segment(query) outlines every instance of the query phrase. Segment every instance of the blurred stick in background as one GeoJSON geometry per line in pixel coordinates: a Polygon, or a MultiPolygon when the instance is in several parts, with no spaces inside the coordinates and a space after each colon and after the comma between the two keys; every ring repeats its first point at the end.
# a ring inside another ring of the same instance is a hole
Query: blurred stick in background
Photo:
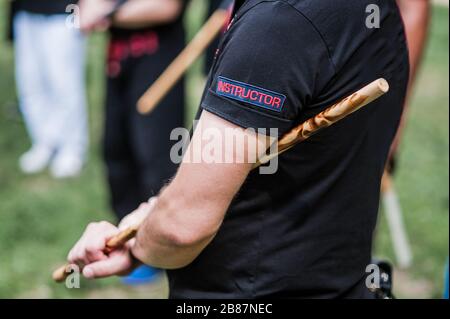
{"type": "Polygon", "coordinates": [[[138,102],[138,111],[142,114],[147,114],[151,112],[165,96],[178,81],[193,63],[206,49],[212,42],[223,28],[229,17],[228,10],[220,8],[213,13],[213,14],[192,40],[178,56],[143,95],[138,102]]]}
{"type": "Polygon", "coordinates": [[[400,204],[390,174],[385,170],[383,175],[381,188],[382,194],[382,201],[386,216],[391,236],[393,246],[399,267],[405,269],[410,267],[412,263],[412,253],[403,220],[403,216],[400,204]]]}

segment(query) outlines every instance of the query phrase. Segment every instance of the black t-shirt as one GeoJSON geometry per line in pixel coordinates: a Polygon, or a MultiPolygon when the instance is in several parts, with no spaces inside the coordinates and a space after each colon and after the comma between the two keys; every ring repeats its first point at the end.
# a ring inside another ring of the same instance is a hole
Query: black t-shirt
{"type": "Polygon", "coordinates": [[[365,269],[371,259],[372,236],[376,222],[379,203],[380,181],[390,145],[398,126],[407,85],[409,69],[407,47],[400,14],[394,0],[295,0],[275,1],[247,0],[239,9],[222,41],[200,107],[244,128],[278,128],[280,135],[379,77],[384,77],[391,84],[389,93],[338,123],[301,143],[279,157],[279,167],[275,174],[263,175],[257,170],[251,172],[229,209],[217,235],[198,257],[187,267],[169,272],[171,298],[247,298],[270,297],[309,298],[364,297],[367,291],[364,285],[365,269]],[[366,6],[376,4],[380,10],[380,28],[366,28],[366,6]]]}
{"type": "Polygon", "coordinates": [[[66,14],[66,9],[70,4],[74,4],[78,3],[78,0],[16,0],[12,2],[16,10],[25,11],[33,13],[42,14],[66,14]]]}
{"type": "MultiPolygon", "coordinates": [[[[207,19],[213,15],[215,11],[219,9],[228,10],[232,8],[233,2],[232,0],[210,0],[208,10],[207,19]]],[[[208,48],[206,52],[205,63],[204,68],[205,74],[209,74],[208,73],[212,65],[217,47],[219,43],[219,38],[218,36],[208,48]]]]}

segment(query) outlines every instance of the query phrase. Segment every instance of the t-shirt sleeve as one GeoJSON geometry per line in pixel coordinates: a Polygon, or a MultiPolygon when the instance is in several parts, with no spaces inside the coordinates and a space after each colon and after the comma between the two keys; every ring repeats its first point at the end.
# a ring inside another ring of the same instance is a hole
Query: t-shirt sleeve
{"type": "Polygon", "coordinates": [[[330,60],[327,48],[320,35],[309,20],[294,8],[282,1],[263,1],[237,15],[225,35],[219,50],[216,62],[212,69],[207,89],[201,104],[202,108],[244,128],[265,129],[268,134],[271,128],[278,130],[277,135],[281,136],[295,126],[303,110],[307,107],[314,96],[334,74],[334,69],[330,60]]]}

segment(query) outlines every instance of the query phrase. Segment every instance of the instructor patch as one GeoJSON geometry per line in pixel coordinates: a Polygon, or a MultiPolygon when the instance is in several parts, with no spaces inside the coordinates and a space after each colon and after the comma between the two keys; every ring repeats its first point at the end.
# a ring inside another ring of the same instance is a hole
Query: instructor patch
{"type": "Polygon", "coordinates": [[[284,95],[258,87],[219,76],[217,81],[216,94],[254,105],[277,112],[281,112],[286,98],[284,95]]]}

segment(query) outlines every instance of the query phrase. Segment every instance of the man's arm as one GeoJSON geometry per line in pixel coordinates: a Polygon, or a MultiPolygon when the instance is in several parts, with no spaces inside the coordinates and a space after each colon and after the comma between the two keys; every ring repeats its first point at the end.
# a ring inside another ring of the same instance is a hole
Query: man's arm
{"type": "Polygon", "coordinates": [[[178,17],[181,12],[183,4],[181,0],[128,0],[117,12],[114,16],[113,23],[114,26],[131,29],[152,26],[172,22],[178,17]]]}
{"type": "Polygon", "coordinates": [[[182,267],[192,262],[214,237],[222,222],[229,205],[243,183],[252,167],[252,163],[236,163],[241,156],[241,162],[245,153],[255,157],[265,151],[269,143],[265,136],[259,136],[248,132],[204,110],[200,120],[201,130],[196,130],[187,154],[193,151],[193,145],[202,145],[201,149],[205,150],[206,143],[223,146],[227,137],[226,130],[232,130],[245,137],[246,145],[237,145],[236,150],[229,150],[234,163],[230,164],[203,163],[183,163],[171,184],[161,192],[154,210],[145,221],[138,233],[136,243],[132,249],[133,255],[146,264],[168,269],[182,267]],[[206,141],[199,135],[212,128],[218,133],[211,140],[206,141]],[[260,152],[256,155],[257,150],[250,145],[258,145],[260,152]],[[243,154],[238,150],[244,150],[243,154]]]}
{"type": "MultiPolygon", "coordinates": [[[[143,204],[134,215],[148,214],[139,230],[136,240],[124,248],[108,255],[104,253],[106,241],[119,232],[116,227],[105,222],[91,224],[69,254],[69,262],[84,266],[83,274],[89,278],[103,277],[124,273],[132,267],[133,263],[132,255],[144,263],[166,269],[181,268],[193,261],[215,236],[222,222],[229,205],[245,180],[253,165],[253,159],[261,156],[275,139],[245,130],[204,110],[183,161],[174,179],[160,194],[155,205],[143,204]],[[225,164],[205,161],[205,157],[193,164],[187,161],[189,154],[206,154],[212,145],[219,146],[222,151],[210,155],[222,154],[221,158],[233,158],[233,163],[225,164]],[[233,148],[223,146],[230,137],[236,142],[233,148]],[[204,132],[215,133],[205,135],[204,132]]],[[[133,218],[128,218],[131,223],[133,218]]]]}

